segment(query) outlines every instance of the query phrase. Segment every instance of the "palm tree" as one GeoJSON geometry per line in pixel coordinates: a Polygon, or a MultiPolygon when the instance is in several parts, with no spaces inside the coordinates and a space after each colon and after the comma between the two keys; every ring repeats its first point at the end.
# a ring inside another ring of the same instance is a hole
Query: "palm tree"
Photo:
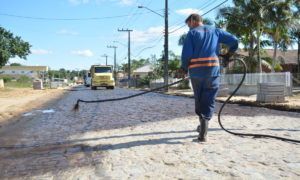
{"type": "Polygon", "coordinates": [[[296,0],[295,0],[294,5],[294,6],[296,10],[294,14],[296,22],[295,20],[294,22],[291,29],[290,30],[290,36],[293,42],[296,42],[298,46],[297,60],[298,62],[298,72],[300,77],[300,21],[299,23],[300,15],[300,2],[296,0]],[[297,20],[298,18],[298,22],[297,20]]]}
{"type": "MultiPolygon", "coordinates": [[[[262,35],[266,32],[266,25],[273,23],[276,27],[276,23],[273,19],[274,12],[272,15],[272,10],[278,6],[282,4],[283,10],[290,7],[288,6],[283,6],[286,2],[289,6],[292,0],[287,0],[284,2],[280,1],[268,0],[233,0],[234,7],[226,7],[221,9],[219,13],[219,17],[224,18],[227,23],[227,30],[238,36],[241,40],[241,42],[245,44],[245,47],[249,49],[249,57],[253,57],[255,51],[257,54],[257,59],[259,63],[259,72],[262,72],[261,47],[261,39],[262,35]],[[254,47],[254,43],[256,43],[256,48],[254,47]]],[[[280,34],[280,28],[276,29],[276,34],[280,34]]],[[[279,39],[276,46],[278,46],[279,39]]],[[[277,37],[282,37],[278,35],[277,37]]]]}
{"type": "Polygon", "coordinates": [[[290,35],[291,39],[295,42],[297,43],[298,47],[297,59],[298,63],[298,73],[300,73],[300,24],[297,25],[295,25],[292,29],[291,27],[290,35]]]}
{"type": "Polygon", "coordinates": [[[245,15],[247,4],[246,5],[244,1],[234,1],[234,7],[229,7],[221,8],[217,17],[217,19],[222,22],[221,23],[226,30],[237,36],[244,45],[245,49],[247,49],[249,53],[249,57],[253,57],[254,56],[254,52],[255,36],[254,37],[255,27],[251,25],[253,24],[251,20],[246,16],[245,15]]]}
{"type": "Polygon", "coordinates": [[[275,62],[277,58],[277,50],[280,43],[281,42],[285,42],[282,44],[288,44],[289,42],[288,32],[289,26],[291,23],[293,19],[294,13],[293,15],[292,6],[293,0],[284,0],[286,1],[279,2],[269,7],[268,11],[269,11],[268,23],[266,32],[267,32],[273,41],[274,51],[273,56],[272,67],[272,71],[274,71],[275,62]]]}

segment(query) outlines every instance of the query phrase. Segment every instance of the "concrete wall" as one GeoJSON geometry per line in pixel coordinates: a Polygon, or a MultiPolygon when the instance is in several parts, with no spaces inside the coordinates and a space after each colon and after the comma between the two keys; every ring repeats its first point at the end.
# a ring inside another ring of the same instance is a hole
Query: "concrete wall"
{"type": "MultiPolygon", "coordinates": [[[[264,83],[276,83],[281,84],[285,86],[285,96],[289,96],[292,95],[292,76],[289,72],[286,72],[282,73],[261,73],[263,74],[255,73],[251,73],[247,74],[244,82],[237,93],[235,94],[240,95],[252,95],[257,94],[258,85],[257,84],[261,82],[264,83]]],[[[221,79],[221,84],[225,84],[229,89],[229,93],[233,92],[241,80],[243,75],[244,74],[222,74],[221,79]]]]}
{"type": "Polygon", "coordinates": [[[4,88],[4,80],[2,79],[0,79],[0,88],[4,88]]]}

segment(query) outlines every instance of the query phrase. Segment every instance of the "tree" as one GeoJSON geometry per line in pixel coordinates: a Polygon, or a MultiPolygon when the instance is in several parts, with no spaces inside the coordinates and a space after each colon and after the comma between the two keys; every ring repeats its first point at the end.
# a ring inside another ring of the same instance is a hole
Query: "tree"
{"type": "MultiPolygon", "coordinates": [[[[169,55],[170,57],[168,63],[168,74],[172,76],[175,76],[177,71],[179,70],[180,66],[180,56],[176,55],[174,52],[170,51],[169,50],[169,55]]],[[[163,55],[164,53],[162,52],[161,58],[158,59],[154,62],[152,62],[153,67],[154,67],[153,71],[154,75],[155,78],[159,78],[163,77],[164,60],[163,55]]]]}
{"type": "Polygon", "coordinates": [[[300,73],[300,24],[299,20],[300,16],[300,2],[295,1],[294,5],[297,10],[294,15],[296,20],[293,24],[291,29],[290,30],[290,38],[292,39],[292,43],[296,43],[298,46],[297,60],[298,62],[298,73],[300,73]],[[298,18],[298,22],[297,20],[298,18]]]}
{"type": "Polygon", "coordinates": [[[26,56],[30,54],[31,53],[30,50],[31,45],[27,42],[23,41],[20,36],[14,36],[13,33],[12,33],[1,27],[0,28],[0,67],[4,66],[8,61],[11,58],[18,56],[19,58],[26,59],[26,56]]]}
{"type": "MultiPolygon", "coordinates": [[[[145,65],[150,63],[149,59],[141,59],[139,60],[132,60],[131,63],[131,69],[130,67],[131,71],[137,70],[136,69],[141,67],[145,65]]],[[[128,71],[128,63],[124,63],[121,65],[121,69],[122,71],[127,73],[128,71]]]]}
{"type": "Polygon", "coordinates": [[[297,24],[299,25],[293,27],[290,32],[290,36],[292,40],[292,42],[297,44],[298,46],[297,60],[298,62],[298,73],[300,73],[300,24],[297,24]]]}
{"type": "Polygon", "coordinates": [[[279,44],[283,45],[289,43],[289,39],[288,34],[289,26],[292,22],[294,17],[294,14],[292,10],[292,6],[293,0],[286,0],[281,2],[280,2],[275,5],[271,7],[269,7],[269,13],[268,22],[267,26],[266,31],[269,35],[273,41],[274,50],[273,55],[272,67],[272,71],[274,71],[274,69],[277,57],[277,51],[279,44]]]}
{"type": "MultiPolygon", "coordinates": [[[[288,40],[287,35],[288,29],[288,25],[293,18],[292,5],[296,0],[283,0],[279,1],[269,0],[233,0],[234,7],[227,7],[220,10],[219,16],[225,19],[225,21],[227,24],[227,30],[231,32],[239,37],[241,41],[249,51],[249,58],[254,57],[255,52],[257,55],[257,60],[259,64],[259,72],[262,72],[262,67],[261,50],[262,43],[261,39],[264,34],[268,33],[273,41],[274,49],[275,47],[274,55],[276,58],[276,52],[278,47],[286,47],[288,40]]],[[[275,62],[272,61],[273,66],[274,68],[275,62]]]]}
{"type": "Polygon", "coordinates": [[[23,66],[19,63],[11,63],[10,66],[23,66]]]}
{"type": "Polygon", "coordinates": [[[226,30],[237,36],[240,40],[240,42],[244,44],[244,49],[248,51],[250,60],[254,58],[255,50],[255,40],[256,42],[254,31],[255,33],[256,28],[257,27],[253,26],[253,21],[251,16],[250,18],[247,8],[247,2],[243,1],[234,1],[234,7],[229,7],[221,8],[217,17],[218,21],[218,23],[222,28],[226,28],[226,30]]]}

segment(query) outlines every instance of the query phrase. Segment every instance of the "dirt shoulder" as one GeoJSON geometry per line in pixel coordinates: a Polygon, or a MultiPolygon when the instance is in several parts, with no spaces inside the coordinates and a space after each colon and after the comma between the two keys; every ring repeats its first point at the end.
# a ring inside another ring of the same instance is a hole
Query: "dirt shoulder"
{"type": "Polygon", "coordinates": [[[52,89],[38,90],[34,90],[30,88],[7,88],[3,89],[0,89],[0,127],[11,123],[16,122],[16,118],[27,112],[31,111],[35,109],[41,109],[56,101],[66,93],[66,91],[62,89],[52,89]]]}

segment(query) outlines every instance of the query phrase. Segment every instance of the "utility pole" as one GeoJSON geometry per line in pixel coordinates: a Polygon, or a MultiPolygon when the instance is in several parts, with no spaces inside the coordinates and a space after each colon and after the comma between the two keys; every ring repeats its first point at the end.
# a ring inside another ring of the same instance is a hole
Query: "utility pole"
{"type": "Polygon", "coordinates": [[[101,56],[106,58],[106,66],[107,64],[107,59],[108,55],[105,54],[101,56]]]}
{"type": "MultiPolygon", "coordinates": [[[[147,7],[141,5],[137,7],[140,8],[144,8],[162,17],[164,17],[165,23],[165,28],[164,33],[165,31],[164,40],[164,52],[163,56],[164,62],[164,85],[167,85],[168,83],[168,62],[169,58],[168,47],[168,33],[169,35],[168,28],[168,0],[165,0],[165,12],[164,16],[152,10],[147,7]]],[[[168,87],[167,87],[163,90],[168,91],[168,87]]]]}
{"type": "Polygon", "coordinates": [[[125,29],[121,28],[123,29],[118,29],[119,32],[128,32],[128,85],[130,88],[130,78],[131,80],[130,76],[131,72],[130,74],[131,70],[131,66],[130,61],[131,63],[130,56],[130,32],[134,30],[125,29]]]}
{"type": "Polygon", "coordinates": [[[116,50],[117,46],[107,46],[107,48],[114,48],[114,77],[116,81],[116,50]]]}
{"type": "MultiPolygon", "coordinates": [[[[168,0],[165,0],[165,17],[164,15],[165,19],[165,34],[164,51],[164,85],[167,85],[168,83],[168,62],[169,58],[168,47],[168,0]]],[[[168,87],[167,88],[166,86],[165,91],[168,91],[168,87]]]]}

